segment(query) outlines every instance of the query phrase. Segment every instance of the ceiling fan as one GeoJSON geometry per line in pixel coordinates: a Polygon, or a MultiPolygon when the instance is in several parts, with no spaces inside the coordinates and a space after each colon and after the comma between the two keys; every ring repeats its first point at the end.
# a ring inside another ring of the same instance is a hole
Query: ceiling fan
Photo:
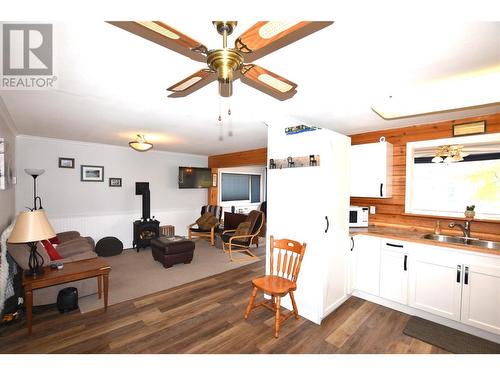
{"type": "Polygon", "coordinates": [[[297,22],[275,21],[259,21],[236,39],[234,48],[227,48],[227,37],[231,35],[237,25],[237,21],[213,21],[214,26],[223,39],[223,48],[209,50],[206,46],[182,33],[168,25],[159,21],[107,21],[111,24],[177,52],[197,61],[207,63],[206,67],[176,83],[166,90],[173,92],[168,97],[184,97],[212,82],[217,79],[219,83],[219,94],[223,97],[230,97],[232,93],[232,82],[239,79],[244,83],[277,99],[284,100],[291,98],[296,92],[297,84],[282,77],[253,63],[257,59],[330,25],[332,21],[303,21],[297,22]]]}

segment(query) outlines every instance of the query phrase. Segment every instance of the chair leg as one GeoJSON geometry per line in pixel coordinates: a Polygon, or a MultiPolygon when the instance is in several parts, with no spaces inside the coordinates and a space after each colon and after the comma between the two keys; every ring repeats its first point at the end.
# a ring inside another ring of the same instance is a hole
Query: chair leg
{"type": "Polygon", "coordinates": [[[244,318],[245,319],[247,319],[253,308],[253,307],[257,292],[257,288],[255,287],[254,286],[253,291],[250,300],[245,313],[244,318]]]}
{"type": "Polygon", "coordinates": [[[279,336],[280,324],[280,302],[281,298],[280,296],[276,296],[276,308],[275,327],[275,338],[278,338],[279,336]]]}
{"type": "Polygon", "coordinates": [[[191,230],[188,230],[188,239],[191,240],[192,240],[192,235],[191,230]]]}
{"type": "Polygon", "coordinates": [[[294,296],[293,291],[291,291],[289,292],[293,308],[293,312],[295,317],[295,319],[299,319],[298,311],[295,300],[294,296]]]}

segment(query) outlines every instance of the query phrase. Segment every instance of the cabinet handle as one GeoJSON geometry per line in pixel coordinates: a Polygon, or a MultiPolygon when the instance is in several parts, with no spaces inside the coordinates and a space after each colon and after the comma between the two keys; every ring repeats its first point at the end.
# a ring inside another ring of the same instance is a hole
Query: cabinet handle
{"type": "Polygon", "coordinates": [[[351,237],[351,245],[352,243],[350,251],[352,252],[354,248],[354,240],[352,236],[351,237]]]}
{"type": "Polygon", "coordinates": [[[469,268],[467,265],[464,269],[464,284],[467,285],[468,285],[469,281],[469,268]]]}
{"type": "Polygon", "coordinates": [[[326,223],[327,225],[325,231],[325,233],[327,233],[329,228],[329,223],[328,216],[325,216],[326,223]]]}
{"type": "Polygon", "coordinates": [[[403,245],[389,243],[386,243],[386,245],[392,247],[402,248],[405,246],[403,245]]]}
{"type": "Polygon", "coordinates": [[[380,186],[380,197],[383,197],[383,183],[381,183],[380,186]]]}
{"type": "Polygon", "coordinates": [[[459,264],[457,267],[457,275],[456,282],[459,283],[461,282],[461,267],[459,264]]]}
{"type": "Polygon", "coordinates": [[[408,256],[406,253],[404,256],[404,271],[407,271],[407,262],[408,256]]]}

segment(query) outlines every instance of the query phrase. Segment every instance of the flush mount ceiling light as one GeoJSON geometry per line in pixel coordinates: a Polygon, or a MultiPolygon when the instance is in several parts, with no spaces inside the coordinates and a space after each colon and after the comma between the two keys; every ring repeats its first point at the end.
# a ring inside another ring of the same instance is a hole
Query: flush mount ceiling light
{"type": "Polygon", "coordinates": [[[431,161],[434,163],[442,163],[440,162],[450,163],[462,161],[465,159],[462,159],[470,154],[463,152],[463,145],[446,145],[444,146],[439,146],[435,153],[435,157],[431,161]]]}
{"type": "Polygon", "coordinates": [[[416,85],[407,89],[384,98],[371,107],[372,109],[384,119],[392,119],[466,108],[495,104],[500,102],[500,65],[489,69],[482,70],[416,85]]]}
{"type": "Polygon", "coordinates": [[[137,133],[137,137],[136,141],[133,141],[129,142],[129,146],[135,150],[140,152],[144,152],[150,150],[153,146],[153,144],[146,141],[144,135],[138,134],[137,133]]]}
{"type": "MultiPolygon", "coordinates": [[[[240,79],[244,83],[279,100],[287,100],[294,96],[298,85],[251,62],[332,24],[332,21],[259,21],[242,34],[235,40],[234,48],[228,47],[227,40],[237,25],[237,21],[213,21],[213,25],[222,37],[222,48],[208,50],[206,46],[164,23],[159,21],[110,21],[109,23],[195,60],[207,64],[204,68],[173,85],[166,90],[173,92],[168,97],[184,97],[212,82],[217,80],[219,84],[219,96],[229,98],[232,94],[234,81],[240,79]]],[[[317,57],[315,52],[312,60],[316,61],[317,57]]]]}

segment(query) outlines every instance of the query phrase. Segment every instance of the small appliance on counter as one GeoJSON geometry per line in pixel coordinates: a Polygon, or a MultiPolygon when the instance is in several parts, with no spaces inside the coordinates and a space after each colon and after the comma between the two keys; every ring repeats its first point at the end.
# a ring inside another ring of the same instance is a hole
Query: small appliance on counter
{"type": "Polygon", "coordinates": [[[354,206],[350,206],[349,217],[349,227],[368,227],[368,218],[369,208],[367,207],[354,206]]]}

